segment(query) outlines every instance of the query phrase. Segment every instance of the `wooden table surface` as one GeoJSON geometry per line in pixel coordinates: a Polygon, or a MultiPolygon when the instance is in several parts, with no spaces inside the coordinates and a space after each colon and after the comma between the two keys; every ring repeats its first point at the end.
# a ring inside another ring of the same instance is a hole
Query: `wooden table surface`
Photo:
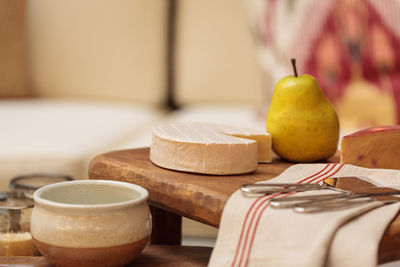
{"type": "MultiPolygon", "coordinates": [[[[158,167],[149,160],[149,148],[114,151],[97,156],[91,162],[89,168],[89,179],[105,179],[129,182],[143,186],[149,191],[149,204],[160,209],[213,226],[218,227],[224,206],[232,193],[239,189],[241,185],[270,179],[278,175],[294,164],[282,161],[275,157],[272,163],[259,165],[255,173],[243,175],[213,176],[173,171],[158,167]]],[[[380,245],[379,261],[383,262],[400,259],[400,216],[397,216],[386,231],[380,245]]],[[[337,156],[331,159],[332,163],[339,160],[337,156]]]]}
{"type": "MultiPolygon", "coordinates": [[[[209,258],[211,254],[212,248],[202,247],[193,247],[171,246],[155,246],[147,246],[139,256],[130,264],[126,267],[132,266],[139,267],[174,267],[178,266],[195,267],[203,267],[207,266],[209,258]]],[[[10,256],[0,256],[0,266],[12,266],[35,267],[53,267],[46,258],[39,256],[34,257],[10,256]]]]}

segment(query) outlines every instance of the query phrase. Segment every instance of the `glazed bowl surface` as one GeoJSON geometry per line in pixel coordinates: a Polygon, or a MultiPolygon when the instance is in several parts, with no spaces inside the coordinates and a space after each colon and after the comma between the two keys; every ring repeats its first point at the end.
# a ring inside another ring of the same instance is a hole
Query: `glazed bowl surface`
{"type": "Polygon", "coordinates": [[[31,219],[31,233],[35,244],[39,251],[52,263],[57,266],[124,266],[138,256],[145,246],[151,232],[151,215],[147,204],[148,194],[147,190],[137,185],[118,181],[100,180],[77,180],[47,185],[37,190],[33,196],[35,204],[31,219]]]}

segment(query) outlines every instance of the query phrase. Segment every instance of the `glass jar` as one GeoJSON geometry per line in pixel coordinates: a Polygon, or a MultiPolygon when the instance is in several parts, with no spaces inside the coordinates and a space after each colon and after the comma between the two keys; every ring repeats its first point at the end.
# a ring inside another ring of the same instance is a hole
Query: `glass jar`
{"type": "Polygon", "coordinates": [[[33,256],[38,253],[33,243],[30,231],[30,221],[34,203],[33,198],[33,193],[38,189],[43,186],[54,183],[73,180],[73,178],[67,175],[47,174],[33,174],[29,175],[17,176],[11,180],[9,186],[10,192],[0,192],[0,256],[33,256]]]}
{"type": "Polygon", "coordinates": [[[70,181],[74,179],[70,176],[58,174],[31,174],[29,175],[24,175],[18,176],[14,178],[10,181],[9,188],[11,192],[20,191],[24,192],[26,196],[32,198],[34,191],[46,185],[59,182],[70,181]]]}
{"type": "Polygon", "coordinates": [[[30,232],[30,219],[33,206],[33,199],[28,197],[22,192],[0,192],[0,256],[32,256],[37,254],[37,251],[32,241],[32,238],[30,232]]]}

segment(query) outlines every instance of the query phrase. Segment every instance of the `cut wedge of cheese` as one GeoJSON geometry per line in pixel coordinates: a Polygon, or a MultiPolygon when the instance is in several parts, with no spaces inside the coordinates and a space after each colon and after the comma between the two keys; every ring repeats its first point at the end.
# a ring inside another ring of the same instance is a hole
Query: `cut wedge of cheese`
{"type": "Polygon", "coordinates": [[[271,138],[270,134],[259,131],[232,126],[202,123],[170,123],[154,128],[152,135],[152,141],[150,151],[150,159],[154,164],[168,169],[198,173],[224,175],[233,174],[240,174],[252,172],[256,170],[258,162],[271,162],[271,138]]]}
{"type": "Polygon", "coordinates": [[[363,167],[376,168],[400,169],[400,126],[376,126],[359,131],[343,137],[341,141],[341,162],[363,167]]]}

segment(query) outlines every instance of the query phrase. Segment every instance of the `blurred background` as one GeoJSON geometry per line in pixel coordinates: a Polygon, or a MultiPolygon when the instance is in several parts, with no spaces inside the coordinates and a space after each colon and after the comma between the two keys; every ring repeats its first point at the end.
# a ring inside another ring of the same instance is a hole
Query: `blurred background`
{"type": "MultiPolygon", "coordinates": [[[[0,189],[6,190],[10,179],[16,176],[41,172],[70,175],[77,179],[87,178],[87,165],[95,155],[112,150],[150,146],[152,127],[167,121],[198,121],[233,124],[265,130],[265,117],[275,84],[280,78],[292,74],[289,58],[297,58],[299,72],[315,76],[339,113],[342,135],[373,125],[398,124],[400,117],[400,48],[400,2],[395,0],[301,0],[163,0],[79,0],[62,1],[40,0],[0,0],[0,189]]],[[[184,220],[184,244],[198,244],[213,245],[217,229],[184,220]]]]}

